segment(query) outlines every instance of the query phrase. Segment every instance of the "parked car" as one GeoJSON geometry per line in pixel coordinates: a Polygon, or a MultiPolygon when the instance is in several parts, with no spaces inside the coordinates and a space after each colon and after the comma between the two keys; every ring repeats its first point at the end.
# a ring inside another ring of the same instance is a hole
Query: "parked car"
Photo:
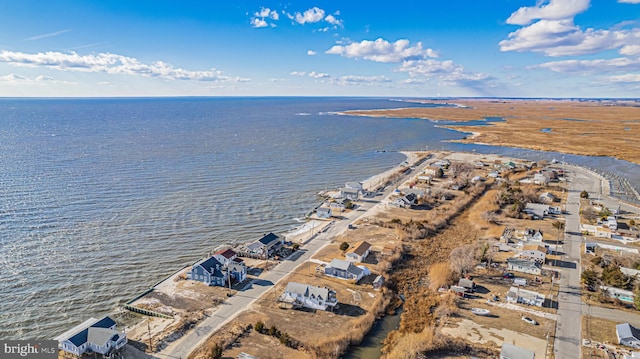
{"type": "Polygon", "coordinates": [[[514,278],[514,274],[512,273],[505,273],[503,276],[503,278],[514,278]]]}
{"type": "Polygon", "coordinates": [[[522,317],[522,320],[526,322],[527,323],[534,325],[538,325],[538,323],[534,320],[528,317],[522,317]]]}

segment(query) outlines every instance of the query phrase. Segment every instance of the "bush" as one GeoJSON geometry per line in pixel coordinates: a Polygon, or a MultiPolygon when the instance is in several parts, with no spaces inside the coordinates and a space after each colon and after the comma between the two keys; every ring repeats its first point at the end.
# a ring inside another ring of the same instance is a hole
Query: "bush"
{"type": "Polygon", "coordinates": [[[209,359],[220,359],[222,358],[223,350],[222,346],[216,343],[209,354],[209,359]]]}
{"type": "Polygon", "coordinates": [[[265,325],[262,321],[258,321],[255,325],[254,328],[256,332],[263,334],[265,331],[265,325]]]}
{"type": "Polygon", "coordinates": [[[583,190],[580,194],[580,198],[587,199],[589,198],[589,195],[587,191],[585,190],[583,190]]]}
{"type": "Polygon", "coordinates": [[[349,248],[349,243],[345,242],[342,242],[340,245],[339,249],[344,252],[345,251],[349,248]]]}

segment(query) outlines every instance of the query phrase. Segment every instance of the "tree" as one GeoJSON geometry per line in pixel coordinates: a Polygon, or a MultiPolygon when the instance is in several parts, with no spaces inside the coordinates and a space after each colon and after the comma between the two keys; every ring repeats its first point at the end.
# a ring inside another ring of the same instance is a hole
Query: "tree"
{"type": "Polygon", "coordinates": [[[598,282],[598,275],[596,271],[589,269],[588,270],[584,270],[581,275],[581,279],[584,285],[588,287],[595,287],[595,286],[598,282]]]}
{"type": "Polygon", "coordinates": [[[471,244],[458,247],[452,250],[450,256],[450,264],[452,272],[463,276],[471,270],[475,266],[477,261],[474,256],[475,250],[475,246],[471,244]]]}
{"type": "Polygon", "coordinates": [[[428,275],[429,281],[429,287],[432,291],[436,292],[441,287],[448,284],[451,277],[451,269],[449,263],[444,262],[440,262],[432,265],[429,269],[428,275]]]}
{"type": "Polygon", "coordinates": [[[292,249],[295,251],[296,251],[300,248],[300,244],[299,243],[295,243],[292,245],[292,249]]]}
{"type": "Polygon", "coordinates": [[[637,224],[636,223],[634,219],[630,219],[629,224],[629,225],[633,227],[637,224]]]}
{"type": "Polygon", "coordinates": [[[255,331],[262,334],[265,330],[265,326],[264,322],[260,321],[258,321],[255,325],[254,327],[255,331]]]}
{"type": "Polygon", "coordinates": [[[342,242],[340,245],[339,249],[344,252],[345,251],[349,248],[349,243],[345,242],[342,242]]]}
{"type": "Polygon", "coordinates": [[[220,359],[222,358],[223,350],[222,346],[217,343],[216,343],[212,349],[209,355],[209,359],[220,359]]]}
{"type": "Polygon", "coordinates": [[[621,288],[625,289],[630,283],[630,279],[623,274],[619,266],[613,265],[609,265],[604,268],[602,274],[602,282],[606,285],[615,286],[613,287],[621,288]]]}
{"type": "Polygon", "coordinates": [[[486,221],[492,224],[498,224],[498,216],[495,211],[485,211],[481,214],[481,218],[486,221]]]}
{"type": "Polygon", "coordinates": [[[589,195],[587,191],[585,190],[583,190],[580,194],[580,198],[587,199],[589,198],[589,195]]]}
{"type": "Polygon", "coordinates": [[[560,221],[556,221],[552,223],[553,227],[557,229],[557,239],[559,242],[561,232],[563,231],[565,227],[565,223],[560,221]]]}
{"type": "Polygon", "coordinates": [[[442,168],[440,167],[438,167],[435,172],[435,177],[438,178],[443,178],[444,176],[444,172],[442,168]]]}

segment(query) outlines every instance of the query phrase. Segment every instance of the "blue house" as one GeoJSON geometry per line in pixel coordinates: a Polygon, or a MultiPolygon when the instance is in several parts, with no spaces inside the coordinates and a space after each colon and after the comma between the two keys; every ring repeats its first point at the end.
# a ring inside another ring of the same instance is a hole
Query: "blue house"
{"type": "Polygon", "coordinates": [[[225,286],[226,276],[223,270],[223,265],[214,257],[212,257],[203,259],[195,264],[193,266],[188,276],[189,279],[199,281],[211,286],[225,286]]]}
{"type": "Polygon", "coordinates": [[[250,255],[260,257],[265,259],[271,257],[283,244],[283,239],[277,235],[273,233],[268,233],[261,238],[257,241],[247,245],[247,251],[250,255]]]}
{"type": "Polygon", "coordinates": [[[116,328],[116,324],[114,320],[107,316],[99,320],[92,318],[75,327],[56,338],[59,344],[59,348],[63,351],[80,357],[84,354],[90,352],[101,354],[104,356],[110,356],[122,348],[127,342],[126,334],[123,332],[118,332],[116,328]]]}

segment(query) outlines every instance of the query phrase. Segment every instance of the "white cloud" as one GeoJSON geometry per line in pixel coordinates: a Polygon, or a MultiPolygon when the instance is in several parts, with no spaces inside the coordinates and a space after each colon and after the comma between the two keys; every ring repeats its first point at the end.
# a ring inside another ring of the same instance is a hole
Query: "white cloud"
{"type": "Polygon", "coordinates": [[[71,29],[65,29],[58,31],[49,33],[38,35],[25,39],[25,40],[30,41],[57,36],[61,34],[66,33],[71,31],[71,29]]]}
{"type": "Polygon", "coordinates": [[[640,0],[618,0],[619,3],[638,4],[640,4],[640,0]]]}
{"type": "Polygon", "coordinates": [[[337,79],[336,83],[343,85],[352,85],[369,84],[390,83],[391,81],[390,79],[384,76],[365,76],[345,75],[337,79]]]}
{"type": "Polygon", "coordinates": [[[4,76],[0,76],[0,82],[5,82],[9,84],[34,85],[39,85],[47,83],[52,84],[56,84],[73,85],[78,84],[74,82],[64,81],[60,81],[50,76],[41,75],[37,76],[33,79],[20,75],[13,73],[4,76]]]}
{"type": "Polygon", "coordinates": [[[307,55],[312,56],[316,55],[316,51],[310,50],[308,50],[307,53],[307,55]]]}
{"type": "Polygon", "coordinates": [[[640,58],[631,59],[633,58],[618,57],[620,58],[607,59],[585,60],[569,60],[549,62],[530,67],[533,68],[541,68],[560,73],[575,73],[590,74],[618,72],[640,71],[640,58]]]}
{"type": "Polygon", "coordinates": [[[293,19],[299,24],[312,23],[316,23],[322,21],[325,15],[325,11],[317,7],[314,7],[307,10],[302,13],[298,12],[293,15],[293,19]]]}
{"type": "Polygon", "coordinates": [[[326,16],[324,20],[329,23],[336,26],[342,26],[343,22],[343,21],[338,19],[333,15],[329,14],[331,15],[326,16]]]}
{"type": "Polygon", "coordinates": [[[290,75],[295,76],[306,76],[306,72],[296,71],[292,71],[290,74],[290,75]]]}
{"type": "Polygon", "coordinates": [[[621,55],[625,55],[630,56],[640,55],[640,45],[626,45],[621,48],[619,52],[621,55]]]}
{"type": "Polygon", "coordinates": [[[308,76],[318,79],[325,78],[327,78],[332,77],[329,74],[325,73],[319,73],[315,71],[313,71],[309,73],[308,76]]]}
{"type": "Polygon", "coordinates": [[[2,50],[0,54],[0,61],[14,66],[37,67],[49,68],[63,71],[86,72],[98,72],[112,74],[136,75],[147,77],[154,77],[173,80],[191,80],[215,82],[220,81],[242,82],[248,79],[230,77],[214,69],[206,71],[194,71],[175,67],[170,64],[160,61],[149,64],[144,63],[135,58],[109,53],[101,53],[94,55],[80,55],[74,52],[65,53],[57,52],[48,52],[32,54],[2,50]]]}
{"type": "Polygon", "coordinates": [[[335,54],[350,58],[361,58],[372,61],[387,63],[396,63],[411,59],[434,58],[438,56],[437,52],[431,49],[423,49],[421,41],[411,47],[409,40],[401,39],[391,43],[381,38],[374,41],[366,40],[349,44],[345,46],[337,45],[326,51],[327,54],[335,54]]]}
{"type": "Polygon", "coordinates": [[[547,3],[539,1],[537,5],[532,7],[522,7],[513,13],[511,15],[507,20],[507,24],[524,25],[528,25],[534,20],[560,20],[572,18],[576,15],[585,11],[589,8],[590,0],[551,0],[547,3]]]}
{"type": "Polygon", "coordinates": [[[591,28],[583,29],[574,23],[574,17],[589,8],[589,0],[551,0],[547,3],[540,3],[536,6],[520,8],[507,19],[509,24],[526,25],[509,34],[507,39],[499,42],[500,51],[524,51],[539,52],[549,56],[576,56],[596,53],[609,50],[620,49],[621,54],[633,52],[636,45],[640,45],[640,29],[630,22],[623,22],[610,29],[595,29],[591,28]]]}
{"type": "Polygon", "coordinates": [[[259,11],[254,13],[254,16],[250,20],[252,27],[257,28],[261,28],[270,26],[272,27],[276,27],[276,24],[272,22],[267,22],[267,19],[275,21],[279,20],[279,16],[278,12],[269,8],[262,7],[259,11]]]}
{"type": "Polygon", "coordinates": [[[27,77],[13,73],[8,74],[3,76],[0,76],[0,82],[17,83],[23,82],[27,82],[31,81],[27,77]]]}
{"type": "Polygon", "coordinates": [[[624,74],[626,75],[612,76],[608,78],[607,79],[608,82],[619,83],[639,83],[640,85],[640,74],[624,74]]]}

